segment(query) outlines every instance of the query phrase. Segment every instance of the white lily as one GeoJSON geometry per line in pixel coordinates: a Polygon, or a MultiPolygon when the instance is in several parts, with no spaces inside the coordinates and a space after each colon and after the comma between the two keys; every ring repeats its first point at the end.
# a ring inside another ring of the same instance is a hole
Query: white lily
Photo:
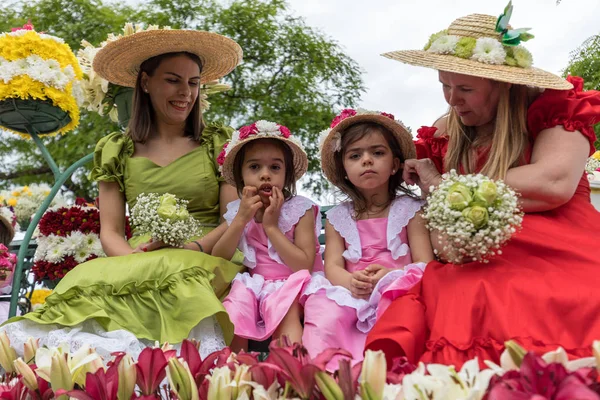
{"type": "Polygon", "coordinates": [[[14,362],[17,358],[16,351],[11,347],[9,338],[5,331],[1,331],[0,334],[0,364],[4,370],[8,373],[14,372],[14,362]]]}
{"type": "MultiPolygon", "coordinates": [[[[57,348],[41,348],[36,351],[35,359],[37,368],[36,373],[44,380],[51,382],[52,376],[54,372],[52,369],[54,365],[52,361],[56,358],[64,359],[65,365],[63,366],[61,361],[61,368],[66,368],[70,375],[71,382],[84,386],[87,372],[94,373],[100,368],[104,367],[100,356],[88,345],[84,345],[75,353],[69,355],[67,344],[57,348]]],[[[61,373],[67,373],[63,371],[61,373]]]]}
{"type": "Polygon", "coordinates": [[[17,373],[23,377],[23,382],[28,389],[32,390],[37,390],[38,388],[37,379],[34,372],[29,365],[20,358],[14,361],[14,366],[17,373]]]}
{"type": "Polygon", "coordinates": [[[216,368],[213,370],[212,375],[205,378],[209,380],[209,387],[207,397],[208,400],[217,400],[230,399],[232,394],[232,385],[231,370],[226,366],[224,367],[216,368]]]}
{"type": "Polygon", "coordinates": [[[383,400],[403,400],[404,398],[402,389],[402,385],[398,384],[386,384],[384,388],[383,395],[383,400]]]}
{"type": "Polygon", "coordinates": [[[130,355],[126,354],[121,360],[118,366],[118,390],[117,394],[118,400],[130,400],[135,388],[136,383],[137,373],[135,363],[130,355]]]}
{"type": "Polygon", "coordinates": [[[24,345],[24,361],[28,363],[29,364],[33,364],[35,359],[35,355],[37,351],[39,348],[39,338],[35,339],[31,337],[30,336],[24,345]]]}
{"type": "Polygon", "coordinates": [[[366,350],[365,357],[362,366],[361,374],[359,378],[359,382],[361,390],[361,394],[364,399],[380,399],[382,398],[386,380],[386,371],[387,369],[385,355],[382,351],[374,351],[366,350]]]}

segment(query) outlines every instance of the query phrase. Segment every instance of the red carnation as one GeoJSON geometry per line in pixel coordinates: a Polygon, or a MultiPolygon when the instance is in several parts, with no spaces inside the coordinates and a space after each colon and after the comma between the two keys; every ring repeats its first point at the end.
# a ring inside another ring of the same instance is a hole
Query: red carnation
{"type": "Polygon", "coordinates": [[[289,138],[291,135],[290,129],[285,126],[281,125],[279,125],[279,130],[284,138],[289,138]]]}
{"type": "Polygon", "coordinates": [[[330,126],[330,128],[334,128],[336,126],[343,120],[349,117],[355,116],[357,114],[356,110],[352,109],[344,109],[339,115],[334,118],[330,126]]]}
{"type": "Polygon", "coordinates": [[[226,154],[225,147],[223,149],[217,158],[217,163],[222,166],[224,163],[226,154]]]}

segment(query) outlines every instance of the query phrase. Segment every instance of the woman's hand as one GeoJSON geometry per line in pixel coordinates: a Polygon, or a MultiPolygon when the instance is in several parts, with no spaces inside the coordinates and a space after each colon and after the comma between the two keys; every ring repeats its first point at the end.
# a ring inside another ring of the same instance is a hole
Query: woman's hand
{"type": "Polygon", "coordinates": [[[155,241],[151,239],[147,242],[146,242],[139,244],[134,250],[133,248],[133,253],[138,253],[154,251],[165,247],[171,247],[168,245],[161,241],[155,241]]]}
{"type": "Polygon", "coordinates": [[[410,185],[419,185],[423,195],[429,194],[431,186],[435,186],[439,185],[442,179],[441,175],[437,170],[433,162],[428,158],[424,159],[410,159],[405,161],[403,168],[403,180],[410,185]]]}
{"type": "Polygon", "coordinates": [[[241,221],[245,225],[253,219],[256,213],[263,205],[260,197],[257,193],[256,187],[248,186],[243,188],[241,200],[238,212],[235,218],[241,221]]]}
{"type": "Polygon", "coordinates": [[[373,290],[373,286],[371,282],[371,278],[368,273],[364,270],[359,270],[361,271],[356,271],[351,274],[350,281],[349,289],[353,296],[353,297],[368,300],[373,290]]]}
{"type": "Polygon", "coordinates": [[[264,229],[273,228],[271,227],[277,228],[280,214],[281,208],[285,201],[284,196],[280,189],[276,187],[273,187],[273,192],[270,198],[270,202],[269,206],[265,210],[262,221],[264,229]]]}

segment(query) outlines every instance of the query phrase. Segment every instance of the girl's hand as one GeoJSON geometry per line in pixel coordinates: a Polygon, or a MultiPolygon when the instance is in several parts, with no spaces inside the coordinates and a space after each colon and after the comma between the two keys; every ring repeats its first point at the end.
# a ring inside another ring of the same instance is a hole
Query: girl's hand
{"type": "Polygon", "coordinates": [[[250,186],[246,186],[243,188],[242,195],[240,205],[238,212],[235,218],[239,219],[244,225],[245,225],[253,219],[256,213],[263,205],[259,195],[257,193],[257,188],[250,186]]]}
{"type": "Polygon", "coordinates": [[[365,270],[356,271],[351,274],[351,280],[349,289],[354,297],[363,299],[368,300],[370,296],[373,289],[373,286],[371,282],[371,278],[365,270]]]}
{"type": "Polygon", "coordinates": [[[270,228],[277,228],[280,214],[281,208],[285,201],[284,196],[280,189],[276,187],[273,187],[273,192],[269,199],[270,199],[270,204],[265,210],[262,223],[265,229],[270,228]]]}
{"type": "Polygon", "coordinates": [[[171,247],[168,245],[161,241],[155,241],[151,239],[147,242],[145,242],[138,245],[133,251],[133,253],[139,253],[152,251],[157,250],[161,248],[167,247],[171,247]]]}
{"type": "Polygon", "coordinates": [[[441,175],[437,170],[433,162],[428,158],[426,159],[410,159],[405,161],[403,168],[403,178],[406,183],[410,185],[418,185],[420,188],[423,195],[427,195],[431,186],[438,186],[442,179],[441,175]]]}
{"type": "Polygon", "coordinates": [[[372,283],[374,287],[379,281],[382,278],[388,273],[392,270],[378,264],[371,264],[364,270],[369,274],[371,282],[372,283]]]}

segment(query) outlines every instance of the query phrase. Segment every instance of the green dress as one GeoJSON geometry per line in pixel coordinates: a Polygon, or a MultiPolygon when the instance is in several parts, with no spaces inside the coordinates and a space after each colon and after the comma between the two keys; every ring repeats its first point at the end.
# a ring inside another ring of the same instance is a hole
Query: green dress
{"type": "MultiPolygon", "coordinates": [[[[225,340],[228,344],[233,336],[233,327],[220,299],[226,295],[232,280],[242,268],[241,263],[232,262],[196,251],[170,248],[144,253],[96,259],[79,265],[67,274],[56,287],[52,295],[47,298],[45,306],[23,316],[11,319],[8,324],[25,319],[38,324],[55,324],[73,328],[93,318],[106,332],[124,329],[134,334],[136,338],[148,341],[179,343],[205,318],[215,317],[222,329],[225,340]]],[[[138,194],[153,192],[161,194],[169,192],[189,201],[188,210],[203,226],[203,235],[213,229],[219,223],[219,184],[222,180],[219,175],[216,159],[232,130],[223,126],[209,125],[204,130],[201,145],[162,168],[145,157],[132,157],[135,143],[122,133],[112,133],[100,140],[95,151],[92,178],[97,181],[117,182],[124,193],[129,208],[133,207],[138,194]]],[[[147,236],[135,236],[129,242],[132,247],[148,240],[147,236]]]]}

